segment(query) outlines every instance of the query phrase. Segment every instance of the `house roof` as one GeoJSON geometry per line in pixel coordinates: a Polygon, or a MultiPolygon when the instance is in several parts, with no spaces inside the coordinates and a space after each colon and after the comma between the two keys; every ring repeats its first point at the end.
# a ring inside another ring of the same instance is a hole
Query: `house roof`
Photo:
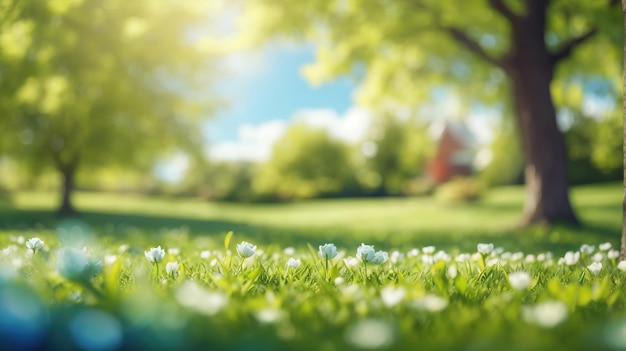
{"type": "Polygon", "coordinates": [[[466,148],[473,148],[477,146],[477,140],[473,134],[462,120],[458,120],[440,119],[433,122],[429,128],[429,134],[433,140],[439,140],[446,131],[450,133],[466,148]]]}

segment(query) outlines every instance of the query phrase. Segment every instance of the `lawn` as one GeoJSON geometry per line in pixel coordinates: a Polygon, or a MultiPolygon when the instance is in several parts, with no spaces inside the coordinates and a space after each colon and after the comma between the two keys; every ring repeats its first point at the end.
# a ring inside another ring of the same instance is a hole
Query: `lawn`
{"type": "Polygon", "coordinates": [[[571,195],[585,226],[578,228],[566,227],[511,229],[521,210],[523,188],[511,187],[491,190],[482,201],[470,204],[441,204],[430,198],[400,198],[321,200],[286,204],[237,204],[211,203],[193,199],[77,193],[76,200],[82,214],[73,218],[57,218],[53,211],[55,194],[19,192],[0,206],[0,339],[1,350],[72,350],[103,351],[126,350],[300,350],[323,351],[366,350],[565,350],[626,350],[626,262],[619,260],[618,243],[621,219],[621,184],[576,187],[571,195]]]}
{"type": "MultiPolygon", "coordinates": [[[[341,246],[367,242],[386,248],[418,247],[432,244],[447,251],[451,249],[468,250],[474,248],[477,242],[492,242],[499,246],[522,251],[554,250],[557,254],[578,247],[583,243],[610,242],[617,246],[621,229],[621,183],[575,187],[572,192],[572,200],[585,226],[578,228],[562,226],[518,229],[513,227],[522,212],[523,192],[522,187],[502,187],[491,190],[478,202],[466,204],[443,204],[430,197],[347,199],[329,199],[280,204],[248,204],[207,202],[197,199],[78,192],[74,198],[81,214],[78,218],[97,234],[106,233],[126,238],[129,232],[147,236],[157,243],[159,235],[181,228],[192,236],[220,240],[226,232],[233,230],[237,236],[263,244],[280,244],[286,246],[301,246],[306,243],[333,242],[341,246]]],[[[53,212],[56,201],[56,193],[17,193],[0,208],[0,228],[15,230],[51,229],[63,222],[53,212]]]]}

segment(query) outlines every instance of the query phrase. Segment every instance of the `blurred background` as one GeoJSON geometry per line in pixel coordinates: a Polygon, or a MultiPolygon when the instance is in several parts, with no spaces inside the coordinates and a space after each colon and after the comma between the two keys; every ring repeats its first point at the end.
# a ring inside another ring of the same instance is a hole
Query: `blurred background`
{"type": "MultiPolygon", "coordinates": [[[[622,178],[622,27],[618,1],[466,1],[462,4],[424,0],[248,1],[0,0],[0,202],[5,209],[19,210],[25,223],[39,221],[30,209],[67,213],[120,211],[122,203],[139,195],[157,195],[165,204],[181,196],[203,202],[283,203],[315,198],[414,197],[439,203],[479,203],[514,192],[510,218],[523,216],[525,165],[532,145],[539,142],[546,156],[557,141],[538,129],[522,130],[523,115],[547,113],[540,118],[554,121],[567,144],[563,157],[568,177],[550,181],[571,185],[611,183],[605,204],[617,217],[621,195],[617,184],[622,178]],[[518,88],[527,76],[528,71],[546,86],[545,94],[524,96],[518,88]],[[554,110],[533,109],[549,100],[554,110]]],[[[593,223],[595,217],[582,210],[578,215],[593,223]]]]}

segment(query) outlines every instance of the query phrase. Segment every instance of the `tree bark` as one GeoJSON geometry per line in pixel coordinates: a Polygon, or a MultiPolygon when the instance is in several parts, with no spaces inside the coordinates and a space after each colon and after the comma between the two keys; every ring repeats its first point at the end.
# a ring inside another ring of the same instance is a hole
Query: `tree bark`
{"type": "Polygon", "coordinates": [[[525,167],[526,195],[522,225],[537,224],[563,223],[580,224],[569,201],[567,171],[567,152],[563,133],[558,128],[556,114],[550,90],[550,83],[553,77],[554,67],[557,62],[547,48],[544,41],[546,13],[545,2],[541,1],[530,1],[527,15],[512,22],[512,49],[506,57],[504,68],[510,80],[513,94],[513,101],[525,159],[525,167]]]}
{"type": "Polygon", "coordinates": [[[70,215],[76,213],[76,210],[72,202],[72,194],[74,189],[75,183],[75,173],[77,168],[75,164],[68,165],[64,165],[59,169],[62,179],[61,200],[61,204],[58,211],[60,215],[70,215]]]}

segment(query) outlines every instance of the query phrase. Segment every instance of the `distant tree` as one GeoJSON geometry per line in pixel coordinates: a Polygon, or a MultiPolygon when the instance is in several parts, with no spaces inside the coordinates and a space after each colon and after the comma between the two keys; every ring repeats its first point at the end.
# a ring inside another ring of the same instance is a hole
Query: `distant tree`
{"type": "Polygon", "coordinates": [[[49,167],[55,168],[62,179],[60,212],[67,213],[75,211],[71,198],[78,169],[110,166],[149,170],[157,158],[173,148],[192,149],[201,147],[200,118],[211,112],[206,88],[209,76],[207,68],[210,57],[202,45],[208,18],[207,6],[200,1],[100,0],[0,0],[2,21],[0,25],[0,107],[1,151],[37,171],[49,167]]]}
{"type": "Polygon", "coordinates": [[[383,101],[390,97],[413,105],[429,96],[429,91],[438,86],[457,87],[459,96],[470,96],[485,103],[510,100],[515,115],[525,161],[526,199],[522,224],[559,222],[579,223],[570,203],[568,189],[566,148],[563,134],[557,126],[556,111],[551,91],[554,86],[565,81],[585,85],[588,77],[601,76],[614,81],[620,68],[616,63],[622,39],[621,22],[616,0],[551,1],[547,0],[478,0],[456,1],[426,0],[389,1],[377,0],[305,0],[296,2],[288,0],[242,0],[246,5],[246,16],[242,21],[255,42],[284,35],[318,42],[317,63],[306,68],[305,73],[313,82],[322,82],[343,74],[351,74],[362,79],[361,98],[368,101],[383,101]]]}
{"type": "Polygon", "coordinates": [[[277,199],[308,198],[321,196],[340,195],[355,191],[356,186],[351,165],[350,149],[343,142],[333,139],[326,130],[310,127],[303,123],[299,123],[289,128],[285,133],[274,145],[271,158],[261,166],[258,174],[253,179],[253,189],[261,196],[272,197],[277,199]]]}
{"type": "Polygon", "coordinates": [[[405,190],[409,182],[419,176],[423,175],[428,157],[432,155],[433,141],[428,138],[427,126],[424,122],[420,122],[414,118],[402,119],[389,115],[385,115],[373,121],[368,140],[361,145],[361,152],[365,159],[361,177],[365,187],[370,189],[373,193],[383,195],[398,195],[405,190]]]}

